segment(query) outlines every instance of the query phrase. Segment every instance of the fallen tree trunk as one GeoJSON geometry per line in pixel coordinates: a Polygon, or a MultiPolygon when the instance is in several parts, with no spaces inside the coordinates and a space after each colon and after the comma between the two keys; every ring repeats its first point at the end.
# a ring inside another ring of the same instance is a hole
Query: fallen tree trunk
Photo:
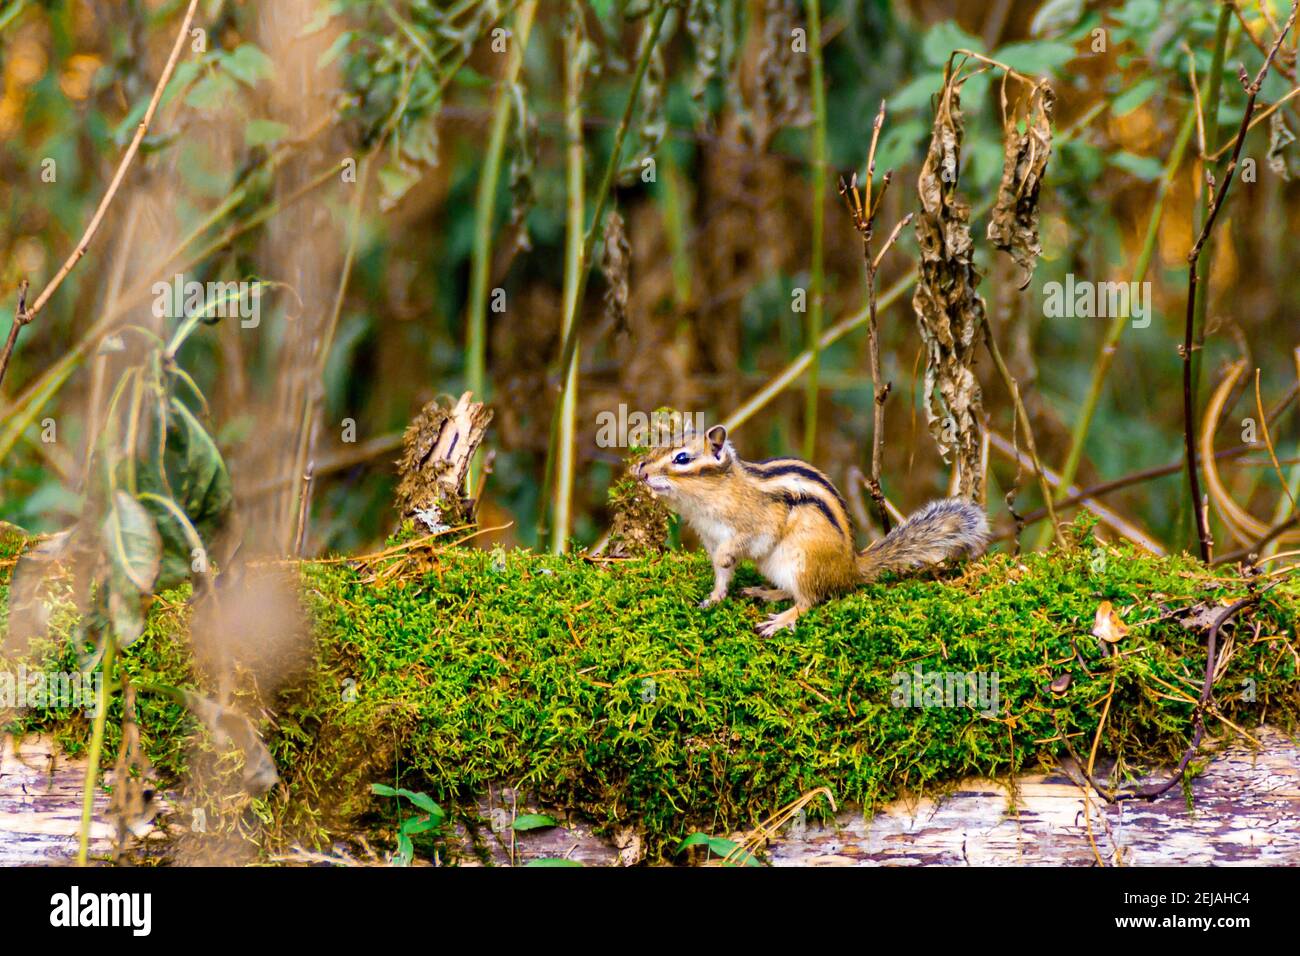
{"type": "MultiPolygon", "coordinates": [[[[800,837],[772,851],[773,862],[1143,861],[1147,858],[1293,859],[1290,843],[1250,842],[1296,818],[1292,794],[1274,780],[1295,775],[1295,748],[1271,734],[1258,760],[1230,748],[1198,778],[1210,747],[1300,726],[1295,629],[1300,616],[1300,586],[1291,578],[1263,591],[1255,581],[1212,572],[1187,557],[1160,558],[1089,542],[1049,554],[989,557],[944,577],[880,582],[804,614],[797,629],[762,639],[753,632],[765,609],[739,597],[707,611],[695,607],[711,580],[705,555],[673,554],[614,562],[433,544],[421,537],[366,557],[276,564],[271,573],[293,577],[311,630],[290,674],[239,626],[222,643],[235,666],[222,701],[258,726],[283,784],[267,797],[239,793],[240,777],[200,772],[244,765],[169,695],[148,692],[151,684],[211,695],[215,679],[196,664],[186,592],[164,594],[150,617],[148,634],[121,657],[122,675],[138,687],[139,739],[184,832],[225,833],[264,862],[302,852],[330,857],[341,847],[391,849],[402,806],[374,795],[375,782],[423,793],[448,811],[447,860],[517,863],[531,852],[596,862],[675,861],[683,838],[701,832],[720,838],[753,830],[771,815],[819,790],[834,796],[837,814],[820,797],[807,805],[800,837]],[[1212,822],[1174,787],[1153,803],[1106,807],[1052,776],[1074,756],[1096,753],[1098,782],[1115,762],[1133,776],[1186,761],[1212,822]],[[579,828],[517,834],[507,821],[539,803],[579,828]],[[1018,813],[1001,793],[1012,778],[1021,780],[1018,813]],[[1126,844],[1136,820],[1150,835],[1126,844]],[[1181,842],[1162,840],[1167,826],[1187,835],[1181,842]],[[897,802],[946,794],[939,804],[897,802]]],[[[52,735],[73,754],[85,745],[88,721],[78,712],[29,709],[13,718],[15,731],[52,735]]],[[[120,743],[120,700],[109,705],[106,753],[120,743]]],[[[70,666],[67,657],[28,664],[54,672],[70,666]]],[[[759,581],[743,568],[736,587],[759,581]]]]}
{"type": "MultiPolygon", "coordinates": [[[[1236,741],[1220,749],[1190,785],[1191,804],[1178,792],[1153,802],[1106,804],[1094,792],[1086,798],[1076,768],[1065,766],[1060,773],[1017,776],[1013,793],[1007,782],[969,778],[944,797],[895,801],[868,819],[857,809],[844,809],[828,824],[796,818],[768,848],[767,858],[775,866],[966,865],[1300,865],[1300,744],[1280,731],[1265,729],[1258,734],[1263,750],[1236,741]]],[[[28,738],[19,743],[7,736],[0,759],[0,865],[61,864],[71,860],[76,852],[85,762],[61,756],[49,737],[28,738]]],[[[639,839],[631,832],[601,838],[586,821],[570,820],[552,828],[515,833],[510,824],[519,814],[545,809],[519,800],[504,787],[479,803],[479,845],[486,850],[484,861],[496,865],[525,865],[531,861],[564,859],[590,866],[616,866],[639,862],[639,839]]],[[[111,852],[112,825],[106,818],[107,800],[100,797],[92,833],[92,853],[101,857],[111,852]]],[[[299,852],[284,854],[287,862],[361,863],[355,855],[299,852]]],[[[462,824],[457,841],[467,845],[472,838],[462,824]]],[[[150,840],[165,841],[162,829],[153,830],[150,840]]]]}

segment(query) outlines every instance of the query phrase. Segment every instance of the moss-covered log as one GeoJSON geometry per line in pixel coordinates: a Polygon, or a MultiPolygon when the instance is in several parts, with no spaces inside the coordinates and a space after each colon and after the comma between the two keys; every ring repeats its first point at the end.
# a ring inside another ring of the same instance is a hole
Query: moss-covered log
{"type": "MultiPolygon", "coordinates": [[[[1220,668],[1206,722],[1209,733],[1235,735],[1265,722],[1292,732],[1300,715],[1295,634],[1300,602],[1295,581],[1265,587],[1183,558],[1159,558],[1095,543],[1085,533],[1076,547],[1048,555],[994,556],[940,577],[879,583],[802,616],[797,630],[764,640],[752,632],[764,610],[739,598],[707,611],[695,607],[711,581],[704,555],[678,553],[619,562],[452,548],[407,552],[370,563],[303,563],[300,589],[313,624],[314,662],[271,702],[262,724],[286,787],[257,801],[258,838],[267,847],[295,840],[325,844],[377,818],[371,783],[398,781],[475,820],[488,791],[504,785],[587,819],[599,833],[636,832],[651,860],[669,858],[680,839],[697,830],[719,835],[747,829],[814,788],[827,787],[839,802],[870,812],[900,795],[934,795],[971,776],[994,778],[1054,767],[1073,750],[1085,763],[1095,745],[1099,768],[1118,762],[1117,779],[1178,760],[1188,744],[1206,663],[1205,612],[1255,592],[1259,600],[1234,617],[1219,634],[1220,668]],[[1109,600],[1130,631],[1114,645],[1090,635],[1099,604],[1109,600]],[[962,690],[983,690],[960,705],[951,695],[962,690]]],[[[125,656],[133,678],[189,686],[196,682],[183,647],[187,613],[181,596],[170,596],[152,617],[146,637],[125,656]]],[[[194,723],[174,703],[142,695],[139,707],[144,746],[164,778],[185,775],[194,723]]],[[[21,715],[18,729],[56,731],[63,747],[75,753],[86,729],[75,712],[21,715]]],[[[830,811],[816,800],[805,811],[813,821],[830,811]]],[[[1177,787],[1162,799],[1184,800],[1177,787]]]]}

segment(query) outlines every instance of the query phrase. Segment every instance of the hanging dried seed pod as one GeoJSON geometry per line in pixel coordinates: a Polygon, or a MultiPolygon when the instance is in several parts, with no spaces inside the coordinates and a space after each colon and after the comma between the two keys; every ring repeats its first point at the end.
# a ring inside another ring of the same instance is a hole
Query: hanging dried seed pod
{"type": "Polygon", "coordinates": [[[1047,81],[1040,81],[1030,94],[1025,117],[1025,130],[1020,132],[1016,110],[1006,114],[1004,130],[1004,169],[986,235],[996,248],[1007,251],[1024,272],[1020,289],[1028,287],[1036,260],[1042,254],[1039,233],[1039,195],[1051,149],[1051,123],[1054,105],[1054,93],[1047,81]]]}

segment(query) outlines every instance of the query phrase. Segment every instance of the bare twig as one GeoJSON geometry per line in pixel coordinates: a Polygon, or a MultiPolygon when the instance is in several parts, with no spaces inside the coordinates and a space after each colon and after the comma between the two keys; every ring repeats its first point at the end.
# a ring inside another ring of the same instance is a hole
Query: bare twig
{"type": "MultiPolygon", "coordinates": [[[[1242,14],[1238,3],[1233,0],[1229,4],[1241,27],[1243,32],[1261,54],[1267,56],[1268,52],[1262,41],[1253,32],[1242,14]]],[[[1276,65],[1276,69],[1294,83],[1298,82],[1294,67],[1289,67],[1279,60],[1276,65]]],[[[1259,5],[1269,22],[1272,29],[1277,31],[1277,24],[1272,20],[1271,13],[1268,9],[1268,2],[1261,2],[1259,5]]]]}
{"type": "Polygon", "coordinates": [[[308,513],[310,505],[310,489],[313,481],[315,465],[314,461],[309,461],[302,476],[303,486],[299,501],[296,533],[293,553],[295,557],[302,558],[308,523],[308,513]]]}
{"type": "Polygon", "coordinates": [[[895,242],[901,230],[913,217],[909,214],[896,224],[879,252],[873,256],[872,245],[875,218],[892,177],[892,171],[885,171],[878,191],[873,198],[876,150],[886,111],[886,102],[882,100],[874,122],[868,157],[865,190],[860,192],[856,172],[849,183],[840,178],[839,190],[846,202],[854,226],[861,236],[866,274],[869,358],[873,389],[873,423],[871,469],[866,485],[876,508],[877,518],[885,534],[891,530],[890,514],[881,486],[881,469],[884,434],[884,407],[893,383],[881,381],[878,322],[878,304],[876,290],[877,271],[884,254],[895,242]]]}
{"type": "MultiPolygon", "coordinates": [[[[1120,535],[1153,554],[1163,555],[1167,552],[1164,547],[1131,522],[1116,512],[1093,500],[1086,500],[1083,505],[1103,523],[1120,535]]],[[[1011,460],[1020,462],[1024,467],[1033,467],[1033,461],[1027,453],[1016,448],[1007,438],[991,430],[988,432],[991,448],[1011,460]]],[[[1061,480],[1061,476],[1049,467],[1043,466],[1044,477],[1051,486],[1065,488],[1069,494],[1076,494],[1079,490],[1073,486],[1065,486],[1061,480]]]]}
{"type": "Polygon", "coordinates": [[[1045,470],[1037,451],[1030,420],[1020,394],[1019,387],[1004,360],[996,341],[992,328],[985,315],[985,342],[999,374],[1008,390],[1025,436],[1025,443],[1037,476],[1047,512],[1047,516],[1058,544],[1064,547],[1066,542],[1060,529],[1056,514],[1051,487],[1045,470]]]}
{"type": "Polygon", "coordinates": [[[1188,255],[1189,271],[1184,338],[1182,351],[1183,381],[1184,430],[1188,476],[1201,558],[1208,563],[1211,555],[1211,543],[1207,520],[1203,507],[1197,461],[1195,415],[1195,401],[1193,391],[1193,348],[1198,277],[1198,263],[1202,250],[1210,236],[1233,180],[1261,86],[1283,40],[1294,24],[1300,2],[1296,2],[1253,81],[1249,79],[1243,66],[1239,68],[1239,77],[1248,96],[1232,154],[1217,192],[1211,195],[1207,214],[1199,235],[1188,255]]]}
{"type": "MultiPolygon", "coordinates": [[[[1248,546],[1217,557],[1213,563],[1217,566],[1249,558],[1253,555],[1257,555],[1267,545],[1292,528],[1300,524],[1300,514],[1293,512],[1290,516],[1268,528],[1258,539],[1248,546]]],[[[1275,555],[1265,560],[1271,560],[1275,555]]]]}
{"type": "Polygon", "coordinates": [[[1204,734],[1204,713],[1212,708],[1211,699],[1218,663],[1217,640],[1221,629],[1228,621],[1242,610],[1259,602],[1260,593],[1249,595],[1222,609],[1210,628],[1207,639],[1207,656],[1206,671],[1200,695],[1195,707],[1193,736],[1178,765],[1168,781],[1131,791],[1115,791],[1103,786],[1093,778],[1091,758],[1085,772],[1088,781],[1103,799],[1112,804],[1134,799],[1153,801],[1181,782],[1190,763],[1197,753],[1204,734]]]}
{"type": "Polygon", "coordinates": [[[28,280],[24,279],[20,282],[18,300],[12,324],[0,358],[0,385],[2,385],[15,347],[18,335],[22,327],[29,323],[33,316],[26,308],[26,298],[29,286],[28,280]]]}
{"type": "Polygon", "coordinates": [[[169,57],[146,110],[107,190],[88,226],[73,251],[27,312],[28,322],[39,313],[75,266],[86,253],[93,238],[102,224],[109,206],[119,190],[155,115],[165,89],[177,67],[199,0],[191,0],[169,57]]]}
{"type": "MultiPolygon", "coordinates": [[[[602,224],[605,207],[619,166],[623,144],[639,99],[641,86],[670,7],[667,3],[659,5],[652,17],[645,44],[635,69],[622,115],[616,129],[611,151],[592,203],[592,216],[582,244],[575,293],[568,302],[571,315],[566,315],[559,360],[552,375],[559,385],[559,398],[553,410],[544,480],[540,492],[544,499],[550,493],[555,468],[564,402],[563,398],[571,369],[574,365],[581,329],[577,314],[584,298],[597,237],[603,234],[602,224]]],[[[539,518],[539,531],[543,521],[539,518]]]]}

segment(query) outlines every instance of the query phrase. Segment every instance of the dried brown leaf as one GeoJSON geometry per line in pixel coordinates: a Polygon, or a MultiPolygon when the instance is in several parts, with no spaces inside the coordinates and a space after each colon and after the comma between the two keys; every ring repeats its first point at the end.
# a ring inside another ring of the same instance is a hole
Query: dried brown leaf
{"type": "Polygon", "coordinates": [[[612,210],[606,219],[602,262],[601,267],[607,283],[604,300],[606,318],[612,322],[616,335],[628,332],[628,313],[630,260],[631,252],[623,217],[617,210],[612,210]]]}
{"type": "Polygon", "coordinates": [[[1129,633],[1129,629],[1121,620],[1109,601],[1104,601],[1098,606],[1092,630],[1092,635],[1107,643],[1112,644],[1118,643],[1129,633]]]}
{"type": "Polygon", "coordinates": [[[1039,233],[1039,195],[1051,149],[1052,134],[1051,125],[1055,98],[1053,90],[1046,81],[1041,81],[1030,94],[1024,118],[1025,129],[1021,131],[1016,110],[1007,115],[1004,131],[1004,169],[986,235],[996,248],[1007,251],[1024,272],[1020,286],[1022,290],[1029,284],[1035,263],[1041,252],[1039,233]]]}
{"type": "Polygon", "coordinates": [[[924,382],[927,422],[946,462],[955,453],[959,494],[973,500],[984,500],[981,464],[982,424],[982,392],[972,369],[984,336],[985,303],[976,290],[980,278],[974,266],[969,203],[957,193],[963,131],[959,99],[963,78],[949,69],[937,103],[930,144],[917,182],[921,209],[914,225],[921,255],[913,306],[927,354],[924,382]]]}

